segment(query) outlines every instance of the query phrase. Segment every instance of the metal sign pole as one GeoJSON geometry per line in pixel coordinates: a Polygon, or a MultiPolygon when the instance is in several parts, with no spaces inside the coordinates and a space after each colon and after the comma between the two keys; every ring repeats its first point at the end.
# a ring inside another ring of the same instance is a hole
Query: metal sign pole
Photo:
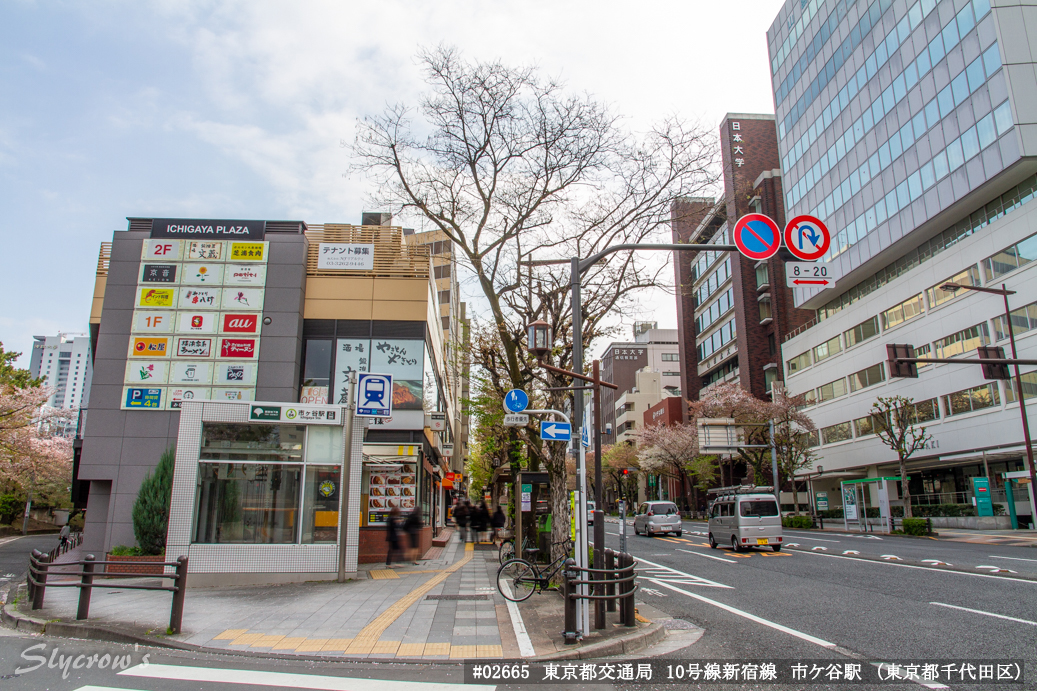
{"type": "Polygon", "coordinates": [[[620,500],[619,505],[620,529],[620,553],[627,553],[627,548],[626,544],[627,540],[626,529],[626,500],[620,500]]]}
{"type": "MultiPolygon", "coordinates": [[[[576,558],[577,566],[584,569],[588,568],[587,559],[588,552],[587,493],[586,449],[581,442],[579,446],[579,461],[577,482],[578,492],[578,502],[576,558]]],[[[588,604],[589,600],[582,598],[577,600],[578,608],[578,629],[581,636],[585,636],[590,632],[589,609],[588,604]]],[[[584,596],[589,594],[587,584],[580,584],[579,593],[584,596]]],[[[581,572],[580,580],[586,580],[586,572],[581,572]]]]}
{"type": "Polygon", "coordinates": [[[348,479],[353,460],[354,396],[355,396],[356,372],[350,372],[347,381],[347,394],[345,420],[345,452],[341,468],[339,491],[340,499],[339,508],[338,551],[338,565],[337,582],[342,583],[346,582],[346,539],[348,479]]]}

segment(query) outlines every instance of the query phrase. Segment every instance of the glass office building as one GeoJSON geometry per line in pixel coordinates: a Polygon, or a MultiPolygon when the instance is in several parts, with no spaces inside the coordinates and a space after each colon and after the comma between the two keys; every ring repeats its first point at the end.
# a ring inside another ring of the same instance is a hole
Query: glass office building
{"type": "MultiPolygon", "coordinates": [[[[1005,345],[998,296],[939,290],[948,279],[965,284],[1005,283],[1018,293],[1012,307],[1024,309],[1037,288],[1037,274],[1031,276],[1028,239],[1037,229],[1030,204],[1037,186],[1037,83],[1027,30],[1037,30],[1037,10],[980,0],[788,0],[767,33],[787,215],[814,214],[826,222],[834,237],[825,259],[841,277],[834,289],[796,291],[796,305],[817,311],[815,319],[783,342],[782,353],[789,389],[812,397],[810,413],[821,430],[816,439],[822,466],[849,475],[888,475],[893,452],[881,445],[868,422],[867,412],[877,396],[913,396],[934,437],[930,447],[917,452],[910,468],[912,494],[930,503],[969,503],[967,478],[987,474],[998,488],[998,472],[1022,469],[1025,462],[1016,388],[1014,383],[984,381],[977,366],[947,364],[924,367],[918,380],[890,380],[885,369],[885,343],[910,343],[934,357],[974,356],[977,345],[1005,345]]],[[[1034,357],[1037,343],[1024,335],[1019,339],[1020,357],[1034,357]]],[[[1029,330],[1029,320],[1012,316],[1020,333],[1029,330]]],[[[1020,513],[1030,514],[1029,501],[1019,501],[1020,513]]]]}

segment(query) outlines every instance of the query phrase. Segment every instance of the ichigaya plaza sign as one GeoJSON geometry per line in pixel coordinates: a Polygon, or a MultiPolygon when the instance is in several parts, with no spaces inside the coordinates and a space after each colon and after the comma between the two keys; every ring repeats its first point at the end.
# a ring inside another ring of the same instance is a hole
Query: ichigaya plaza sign
{"type": "Polygon", "coordinates": [[[242,239],[264,240],[265,230],[266,221],[173,219],[153,219],[150,238],[189,238],[242,239]]]}

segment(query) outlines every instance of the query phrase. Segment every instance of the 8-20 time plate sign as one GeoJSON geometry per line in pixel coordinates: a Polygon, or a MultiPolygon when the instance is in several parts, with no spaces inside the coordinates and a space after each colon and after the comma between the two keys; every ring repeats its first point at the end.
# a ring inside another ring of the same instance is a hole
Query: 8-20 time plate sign
{"type": "Polygon", "coordinates": [[[834,287],[838,278],[833,265],[825,263],[811,262],[785,262],[785,269],[787,286],[795,288],[827,288],[834,287]]]}

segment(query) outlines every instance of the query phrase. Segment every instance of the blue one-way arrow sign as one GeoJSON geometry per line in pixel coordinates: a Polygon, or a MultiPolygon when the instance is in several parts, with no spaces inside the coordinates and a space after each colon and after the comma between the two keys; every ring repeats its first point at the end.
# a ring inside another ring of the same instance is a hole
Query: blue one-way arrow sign
{"type": "Polygon", "coordinates": [[[540,425],[540,435],[542,439],[553,441],[571,441],[571,426],[569,423],[549,422],[544,421],[540,425]]]}
{"type": "Polygon", "coordinates": [[[506,410],[513,413],[519,413],[525,410],[528,406],[529,401],[528,396],[524,391],[517,389],[513,389],[508,391],[504,398],[504,405],[506,410]]]}

